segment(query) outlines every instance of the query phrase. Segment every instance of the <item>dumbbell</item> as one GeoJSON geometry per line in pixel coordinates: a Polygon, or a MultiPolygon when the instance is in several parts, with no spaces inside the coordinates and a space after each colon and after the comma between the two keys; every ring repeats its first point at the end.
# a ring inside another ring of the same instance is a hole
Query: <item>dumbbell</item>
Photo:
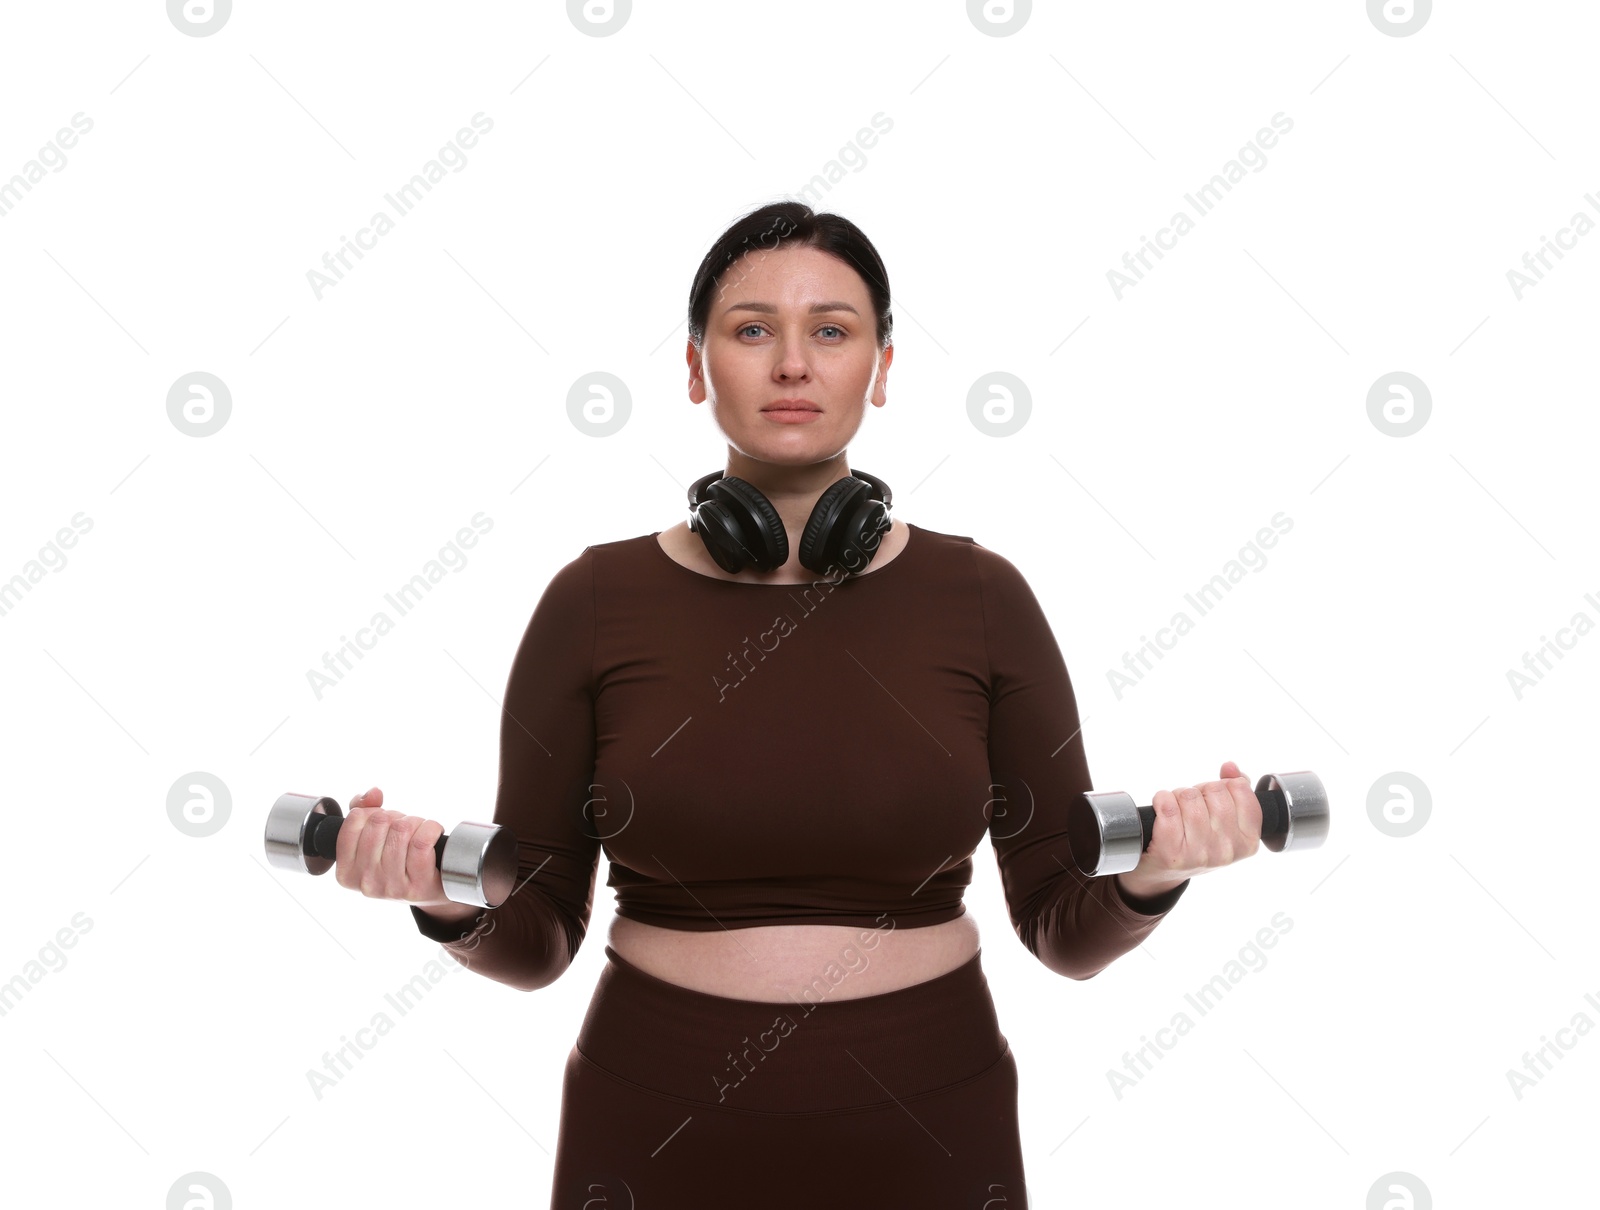
{"type": "MultiPolygon", "coordinates": [[[[452,832],[440,836],[434,850],[446,897],[455,902],[484,907],[496,907],[509,897],[516,878],[516,841],[509,829],[493,824],[462,822],[452,832]]],[[[336,799],[285,792],[273,804],[264,830],[267,861],[276,867],[320,875],[335,865],[337,836],[345,818],[336,799]]]]}
{"type": "MultiPolygon", "coordinates": [[[[1092,877],[1133,871],[1151,840],[1156,814],[1153,806],[1136,806],[1133,797],[1121,791],[1089,791],[1068,807],[1068,838],[1080,871],[1092,877]]],[[[1273,851],[1309,849],[1322,845],[1329,827],[1326,793],[1319,777],[1308,771],[1262,775],[1254,791],[1262,809],[1261,844],[1273,851]]]]}

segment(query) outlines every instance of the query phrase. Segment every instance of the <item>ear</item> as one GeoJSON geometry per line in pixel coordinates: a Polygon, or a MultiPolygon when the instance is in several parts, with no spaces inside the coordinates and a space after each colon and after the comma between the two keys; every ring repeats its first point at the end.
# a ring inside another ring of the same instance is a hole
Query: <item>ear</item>
{"type": "Polygon", "coordinates": [[[690,401],[696,404],[704,402],[706,395],[703,373],[703,360],[701,351],[696,349],[693,340],[686,340],[686,359],[689,369],[688,392],[690,401]]]}
{"type": "Polygon", "coordinates": [[[886,404],[886,379],[888,371],[893,359],[894,347],[891,342],[882,352],[880,364],[871,400],[874,406],[881,407],[886,404]]]}

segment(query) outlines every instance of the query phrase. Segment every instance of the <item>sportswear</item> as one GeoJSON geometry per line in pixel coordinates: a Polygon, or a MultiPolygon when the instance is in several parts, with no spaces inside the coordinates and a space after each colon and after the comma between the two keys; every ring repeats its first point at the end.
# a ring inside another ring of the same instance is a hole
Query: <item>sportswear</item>
{"type": "Polygon", "coordinates": [[[525,991],[546,986],[569,966],[586,934],[602,850],[618,915],[663,927],[701,931],[793,922],[916,929],[960,917],[976,848],[989,835],[1014,932],[1047,969],[1087,980],[1145,939],[1188,888],[1187,881],[1153,898],[1129,898],[1112,878],[1079,874],[1067,838],[1067,805],[1092,787],[1069,673],[1043,609],[1017,567],[972,539],[912,525],[900,553],[857,574],[784,585],[720,579],[679,564],[651,534],[590,545],[557,571],[537,602],[510,669],[504,697],[495,819],[518,838],[519,887],[504,903],[460,924],[435,921],[413,906],[418,928],[479,974],[525,991]]]}

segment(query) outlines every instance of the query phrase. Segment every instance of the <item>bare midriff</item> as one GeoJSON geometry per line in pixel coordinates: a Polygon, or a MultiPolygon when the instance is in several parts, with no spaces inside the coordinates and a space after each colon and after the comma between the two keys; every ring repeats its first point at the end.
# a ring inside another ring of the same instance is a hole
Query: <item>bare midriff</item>
{"type": "MultiPolygon", "coordinates": [[[[938,977],[964,964],[979,950],[977,921],[965,914],[939,924],[915,928],[893,927],[888,923],[865,926],[798,924],[695,931],[665,928],[617,916],[610,927],[608,943],[624,960],[665,981],[712,995],[762,1001],[788,1001],[820,978],[832,987],[829,999],[845,999],[880,994],[938,977]]],[[[699,537],[682,522],[658,533],[658,543],[669,556],[691,570],[713,578],[762,583],[810,584],[817,576],[798,565],[762,574],[729,575],[714,563],[699,537]]],[[[905,522],[895,520],[864,576],[875,574],[901,554],[910,536],[905,522]]]]}
{"type": "Polygon", "coordinates": [[[964,964],[979,950],[979,928],[971,915],[966,913],[952,920],[919,928],[892,927],[892,919],[874,927],[796,924],[695,931],[664,928],[619,916],[611,924],[608,943],[625,961],[666,982],[717,996],[760,1001],[790,1001],[807,989],[826,985],[830,1001],[875,995],[933,979],[964,964]]]}

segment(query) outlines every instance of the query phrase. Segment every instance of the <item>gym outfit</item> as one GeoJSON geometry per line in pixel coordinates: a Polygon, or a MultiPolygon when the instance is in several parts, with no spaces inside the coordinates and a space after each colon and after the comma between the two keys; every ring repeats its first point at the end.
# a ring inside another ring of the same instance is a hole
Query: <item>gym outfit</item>
{"type": "Polygon", "coordinates": [[[986,1207],[1027,1205],[1017,1119],[1017,1070],[977,956],[935,979],[878,995],[841,999],[828,994],[862,968],[887,930],[930,926],[962,915],[976,846],[988,834],[1015,934],[1050,971],[1087,980],[1146,938],[1189,886],[1135,901],[1110,878],[1079,874],[1066,835],[1067,806],[1091,785],[1069,673],[1040,604],[1016,566],[970,539],[911,525],[908,545],[881,567],[792,585],[717,579],[677,563],[651,534],[591,545],[556,573],[535,606],[505,686],[495,818],[518,839],[518,888],[503,904],[461,924],[438,923],[412,907],[419,929],[477,973],[522,991],[544,987],[566,971],[586,934],[602,849],[618,916],[695,932],[794,922],[856,926],[837,959],[783,1001],[716,997],[653,977],[605,946],[606,960],[566,1067],[551,1210],[602,1204],[648,1208],[713,1205],[986,1207]]]}

